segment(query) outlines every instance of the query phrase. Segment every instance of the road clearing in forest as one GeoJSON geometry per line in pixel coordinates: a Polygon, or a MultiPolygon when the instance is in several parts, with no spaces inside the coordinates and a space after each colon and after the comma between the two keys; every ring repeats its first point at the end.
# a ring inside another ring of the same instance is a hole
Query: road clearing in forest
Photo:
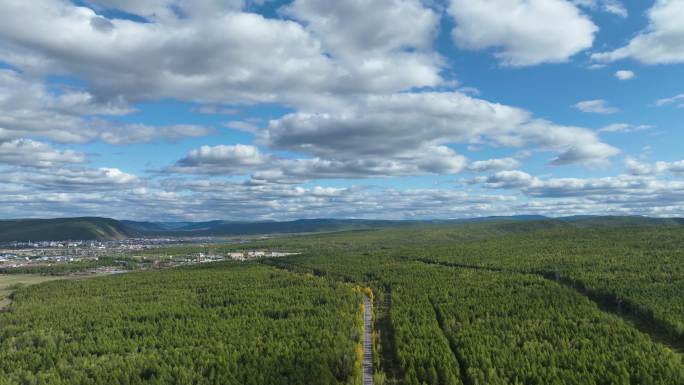
{"type": "Polygon", "coordinates": [[[372,345],[372,304],[370,299],[367,295],[364,300],[365,301],[364,312],[364,330],[363,353],[363,363],[362,367],[363,377],[363,385],[374,385],[373,374],[372,345]]]}

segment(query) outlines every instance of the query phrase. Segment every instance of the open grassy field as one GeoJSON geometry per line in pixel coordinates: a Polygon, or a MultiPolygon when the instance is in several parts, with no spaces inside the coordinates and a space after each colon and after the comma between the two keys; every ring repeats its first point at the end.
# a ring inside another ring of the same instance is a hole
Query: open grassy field
{"type": "Polygon", "coordinates": [[[27,286],[58,279],[63,279],[67,277],[61,276],[46,276],[35,274],[17,274],[15,275],[0,275],[0,297],[8,295],[12,290],[13,292],[15,286],[20,285],[27,286]]]}
{"type": "Polygon", "coordinates": [[[49,281],[70,278],[66,276],[46,276],[35,274],[16,274],[8,275],[0,274],[0,310],[9,305],[12,302],[7,298],[18,286],[29,286],[49,281]]]}

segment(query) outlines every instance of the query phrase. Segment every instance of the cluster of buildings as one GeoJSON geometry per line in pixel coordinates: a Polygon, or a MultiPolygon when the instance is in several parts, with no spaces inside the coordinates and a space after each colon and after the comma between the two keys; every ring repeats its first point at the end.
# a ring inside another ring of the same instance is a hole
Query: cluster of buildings
{"type": "Polygon", "coordinates": [[[41,250],[59,250],[74,249],[75,251],[84,250],[131,251],[151,249],[157,248],[165,246],[202,242],[208,240],[205,238],[191,238],[187,239],[171,238],[126,238],[128,239],[104,241],[91,240],[45,241],[10,242],[0,243],[0,250],[20,250],[24,252],[37,252],[41,250]]]}
{"type": "Polygon", "coordinates": [[[242,262],[262,258],[284,257],[284,256],[296,254],[297,253],[290,253],[273,251],[251,250],[244,250],[246,251],[234,252],[229,252],[224,255],[199,252],[183,256],[166,256],[165,259],[157,259],[155,262],[155,267],[172,267],[204,263],[227,260],[240,261],[242,262]]]}
{"type": "MultiPolygon", "coordinates": [[[[85,258],[78,257],[61,255],[47,256],[40,256],[32,257],[24,255],[19,255],[11,253],[4,253],[0,255],[0,267],[4,264],[10,264],[14,263],[16,265],[24,264],[26,262],[44,263],[65,262],[74,262],[79,261],[85,258]]],[[[98,260],[98,257],[94,257],[93,260],[98,260]]]]}
{"type": "Polygon", "coordinates": [[[229,259],[237,261],[246,261],[260,258],[264,258],[283,257],[288,255],[292,255],[297,253],[291,253],[271,251],[265,251],[249,250],[251,251],[231,252],[226,255],[229,259]]]}
{"type": "Polygon", "coordinates": [[[3,252],[5,253],[0,253],[0,264],[5,263],[3,262],[16,261],[29,260],[29,258],[27,257],[21,257],[15,254],[11,253],[3,252]]]}
{"type": "Polygon", "coordinates": [[[104,256],[108,256],[152,249],[168,246],[195,243],[200,240],[192,239],[156,238],[132,238],[123,240],[101,241],[70,241],[12,242],[0,243],[0,256],[6,256],[5,260],[17,258],[22,259],[27,257],[32,260],[46,257],[50,260],[63,261],[70,261],[84,259],[91,259],[104,256]]]}
{"type": "Polygon", "coordinates": [[[140,251],[185,243],[181,240],[170,238],[133,238],[129,239],[107,241],[87,240],[10,242],[0,243],[0,268],[22,267],[36,265],[43,265],[91,260],[97,261],[100,257],[129,254],[134,251],[140,251]]]}
{"type": "Polygon", "coordinates": [[[85,241],[81,240],[71,241],[14,242],[0,243],[0,268],[8,268],[46,265],[84,261],[97,261],[100,257],[121,255],[135,258],[145,265],[151,263],[152,267],[170,267],[225,260],[246,261],[261,258],[281,257],[294,254],[274,251],[256,250],[249,250],[217,254],[207,252],[191,253],[184,255],[148,258],[143,256],[150,253],[141,253],[136,257],[137,252],[171,246],[208,243],[215,243],[217,239],[197,238],[182,239],[178,238],[130,238],[130,239],[107,241],[85,241]]]}

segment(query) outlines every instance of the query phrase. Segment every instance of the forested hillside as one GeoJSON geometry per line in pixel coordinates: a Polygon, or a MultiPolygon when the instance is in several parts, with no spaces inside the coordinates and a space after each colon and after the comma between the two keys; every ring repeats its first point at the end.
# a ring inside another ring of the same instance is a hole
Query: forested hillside
{"type": "Polygon", "coordinates": [[[549,218],[541,216],[512,216],[510,217],[490,217],[436,221],[404,220],[397,221],[385,220],[341,219],[304,219],[279,222],[275,221],[237,222],[219,220],[203,222],[143,222],[90,217],[76,218],[0,220],[0,242],[22,241],[69,240],[112,240],[133,237],[215,237],[313,233],[391,229],[412,229],[437,228],[445,226],[464,226],[464,228],[481,225],[492,227],[500,227],[502,231],[528,231],[534,228],[548,228],[552,227],[573,228],[577,227],[584,228],[677,227],[684,225],[684,218],[655,218],[630,216],[620,217],[585,216],[581,217],[549,218]]]}
{"type": "Polygon", "coordinates": [[[137,235],[135,231],[115,220],[107,218],[83,217],[79,218],[0,220],[0,242],[25,241],[78,240],[107,240],[122,239],[137,235]]]}
{"type": "Polygon", "coordinates": [[[83,218],[33,219],[0,220],[0,242],[22,241],[97,240],[114,240],[132,237],[155,237],[159,236],[180,237],[243,236],[269,234],[285,234],[327,232],[416,226],[419,222],[413,221],[353,220],[323,219],[312,219],[278,222],[274,221],[260,222],[240,222],[220,221],[198,222],[152,222],[120,221],[108,218],[83,217],[83,218]]]}

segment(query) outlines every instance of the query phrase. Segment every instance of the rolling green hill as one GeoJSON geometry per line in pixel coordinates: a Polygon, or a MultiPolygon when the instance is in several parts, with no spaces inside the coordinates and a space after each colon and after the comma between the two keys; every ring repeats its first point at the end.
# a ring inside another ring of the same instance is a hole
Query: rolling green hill
{"type": "Polygon", "coordinates": [[[114,219],[93,217],[82,217],[80,218],[40,219],[21,219],[0,221],[0,242],[19,241],[77,240],[107,240],[122,239],[136,235],[136,231],[114,219]]]}

